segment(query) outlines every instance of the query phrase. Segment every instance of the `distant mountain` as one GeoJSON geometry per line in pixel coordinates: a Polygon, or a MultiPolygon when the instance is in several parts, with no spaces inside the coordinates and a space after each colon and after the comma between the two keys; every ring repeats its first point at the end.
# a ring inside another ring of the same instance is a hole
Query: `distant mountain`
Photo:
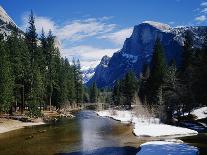
{"type": "Polygon", "coordinates": [[[89,67],[91,68],[85,68],[81,69],[82,73],[83,81],[83,83],[87,83],[93,76],[95,72],[95,68],[89,67]]]}
{"type": "MultiPolygon", "coordinates": [[[[104,67],[100,67],[100,69],[96,69],[93,77],[87,83],[88,87],[95,81],[98,87],[109,87],[113,86],[115,81],[122,78],[129,70],[133,70],[138,77],[142,70],[144,64],[149,64],[152,57],[153,47],[156,39],[159,37],[164,47],[167,61],[170,62],[173,58],[177,63],[179,65],[181,61],[182,48],[184,40],[184,34],[188,29],[192,34],[194,42],[194,47],[201,47],[203,40],[204,35],[207,28],[203,26],[177,27],[173,28],[166,24],[161,23],[152,21],[146,21],[135,26],[131,37],[126,39],[124,43],[123,48],[115,53],[114,53],[112,57],[107,59],[107,65],[104,67]]],[[[102,62],[96,67],[102,66],[102,62]]],[[[104,57],[101,59],[105,59],[104,57]]]]}
{"type": "MultiPolygon", "coordinates": [[[[86,85],[87,82],[87,85],[89,81],[95,81],[96,79],[91,80],[91,78],[94,78],[95,71],[97,73],[101,73],[104,69],[108,67],[108,62],[109,64],[110,56],[109,58],[106,54],[101,60],[99,65],[94,68],[90,67],[90,68],[83,69],[85,68],[82,69],[83,81],[86,85]]],[[[96,75],[95,77],[97,78],[103,75],[96,75]]]]}

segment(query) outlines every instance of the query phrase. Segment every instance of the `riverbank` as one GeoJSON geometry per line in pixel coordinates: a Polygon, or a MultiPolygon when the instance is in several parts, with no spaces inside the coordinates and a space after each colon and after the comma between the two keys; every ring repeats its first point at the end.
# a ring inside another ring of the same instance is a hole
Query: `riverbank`
{"type": "Polygon", "coordinates": [[[0,117],[0,134],[15,130],[25,128],[23,127],[34,126],[41,125],[46,124],[46,123],[54,120],[55,121],[63,117],[70,118],[74,118],[74,115],[71,114],[71,110],[63,110],[59,112],[55,111],[42,111],[42,114],[43,116],[39,118],[30,118],[25,115],[23,115],[17,114],[12,116],[6,115],[2,115],[4,116],[0,117]]]}
{"type": "Polygon", "coordinates": [[[133,133],[137,136],[146,137],[153,137],[172,136],[179,136],[195,135],[199,133],[197,131],[186,128],[169,125],[164,124],[160,123],[159,119],[150,117],[151,118],[141,117],[142,116],[137,117],[133,112],[134,111],[120,110],[103,110],[105,111],[101,111],[97,112],[98,115],[102,117],[109,117],[116,120],[120,121],[124,123],[133,123],[134,125],[133,133]]]}
{"type": "Polygon", "coordinates": [[[32,126],[41,125],[45,124],[41,118],[35,119],[34,118],[33,122],[24,122],[17,120],[10,119],[4,118],[0,118],[0,134],[15,130],[23,128],[28,126],[32,126]]]}

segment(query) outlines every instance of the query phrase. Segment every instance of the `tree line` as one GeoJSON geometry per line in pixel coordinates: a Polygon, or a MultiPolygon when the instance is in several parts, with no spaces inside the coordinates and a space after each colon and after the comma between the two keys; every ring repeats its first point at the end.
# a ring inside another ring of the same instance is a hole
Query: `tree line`
{"type": "Polygon", "coordinates": [[[23,114],[25,108],[28,109],[30,116],[39,116],[41,108],[45,108],[54,106],[58,108],[63,104],[67,103],[69,104],[78,103],[82,103],[83,99],[83,90],[82,77],[80,69],[80,62],[75,60],[70,64],[67,58],[61,58],[59,49],[55,45],[55,37],[50,29],[47,36],[46,36],[43,29],[41,35],[39,38],[35,27],[35,19],[32,10],[28,21],[28,27],[25,33],[20,32],[18,28],[14,29],[9,36],[5,36],[1,35],[0,40],[0,112],[11,113],[18,107],[23,114]]]}
{"type": "Polygon", "coordinates": [[[132,72],[127,73],[123,79],[116,82],[115,86],[113,88],[113,92],[112,96],[114,105],[130,105],[134,102],[137,95],[138,94],[142,104],[146,106],[151,109],[155,108],[158,115],[163,122],[167,122],[171,120],[174,115],[180,116],[186,113],[190,113],[195,108],[200,106],[207,105],[207,80],[207,33],[206,33],[202,47],[198,48],[194,47],[193,39],[193,35],[189,30],[185,34],[184,43],[182,53],[182,58],[180,64],[176,64],[175,60],[171,60],[168,64],[165,58],[164,49],[159,38],[156,41],[153,49],[153,53],[151,63],[148,65],[144,65],[142,73],[139,79],[136,78],[135,74],[131,73],[132,72]]]}

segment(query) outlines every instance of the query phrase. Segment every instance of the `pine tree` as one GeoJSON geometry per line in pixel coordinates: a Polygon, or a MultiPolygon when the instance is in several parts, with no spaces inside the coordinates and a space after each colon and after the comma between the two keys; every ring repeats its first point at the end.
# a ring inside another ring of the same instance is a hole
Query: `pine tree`
{"type": "Polygon", "coordinates": [[[159,101],[158,100],[156,96],[158,90],[163,82],[163,78],[165,74],[166,68],[166,64],[165,60],[164,51],[163,47],[162,47],[160,39],[157,39],[154,46],[154,50],[151,63],[151,68],[150,75],[148,80],[148,84],[147,100],[149,104],[155,104],[159,101]]]}
{"type": "Polygon", "coordinates": [[[179,78],[183,86],[184,89],[185,87],[185,90],[182,97],[183,107],[183,111],[190,113],[195,103],[195,100],[192,87],[193,85],[194,80],[193,79],[194,69],[193,65],[194,53],[193,44],[192,35],[188,30],[185,35],[185,39],[183,48],[182,65],[181,69],[179,71],[179,78]]]}
{"type": "Polygon", "coordinates": [[[67,70],[67,86],[68,92],[67,96],[68,100],[70,103],[71,105],[75,100],[75,79],[73,70],[73,66],[70,65],[68,59],[67,60],[66,58],[65,63],[67,70]]]}
{"type": "Polygon", "coordinates": [[[80,62],[78,59],[76,63],[74,59],[73,61],[73,68],[74,68],[73,70],[75,82],[75,89],[76,99],[76,103],[82,103],[83,99],[83,92],[82,77],[80,67],[80,62]]]}
{"type": "Polygon", "coordinates": [[[52,102],[52,97],[54,88],[52,87],[55,85],[58,85],[56,84],[55,84],[55,80],[56,78],[56,83],[57,83],[57,77],[55,76],[57,67],[57,63],[59,62],[55,61],[56,60],[58,59],[54,57],[58,55],[55,55],[54,40],[54,36],[52,35],[52,31],[50,30],[48,34],[47,41],[47,51],[46,55],[47,63],[47,74],[46,78],[48,79],[47,85],[47,89],[48,99],[50,110],[51,110],[52,102]]]}
{"type": "Polygon", "coordinates": [[[163,108],[164,111],[162,112],[166,115],[164,120],[167,121],[171,120],[173,116],[173,113],[180,109],[180,101],[179,94],[180,94],[178,90],[178,84],[176,72],[177,72],[176,65],[175,61],[171,61],[173,62],[167,67],[162,86],[162,91],[164,103],[163,108]]]}
{"type": "Polygon", "coordinates": [[[195,57],[196,62],[194,64],[194,72],[193,81],[194,81],[193,85],[193,89],[192,89],[195,96],[196,101],[201,105],[199,106],[206,105],[207,105],[206,101],[207,99],[207,79],[206,81],[207,77],[207,30],[206,30],[202,49],[198,51],[196,56],[195,57]]]}
{"type": "Polygon", "coordinates": [[[90,89],[90,102],[93,103],[97,103],[98,101],[98,91],[95,81],[90,89]]]}
{"type": "Polygon", "coordinates": [[[113,102],[115,106],[121,105],[121,100],[122,96],[121,91],[121,85],[119,80],[117,80],[114,87],[113,88],[112,96],[113,102]]]}
{"type": "Polygon", "coordinates": [[[11,66],[7,49],[5,45],[5,40],[4,42],[3,37],[1,37],[0,44],[0,109],[5,112],[9,112],[12,106],[13,98],[14,81],[12,75],[12,71],[11,66]]]}
{"type": "Polygon", "coordinates": [[[183,73],[192,63],[193,51],[193,44],[192,35],[188,30],[185,34],[184,39],[184,43],[182,57],[182,69],[183,73]]]}
{"type": "Polygon", "coordinates": [[[39,105],[41,108],[41,103],[43,102],[43,98],[42,94],[44,94],[43,78],[41,74],[39,69],[38,68],[34,68],[37,70],[34,70],[34,79],[33,88],[31,92],[30,100],[28,101],[29,113],[31,117],[36,117],[40,116],[41,113],[39,107],[38,109],[39,105]]]}
{"type": "Polygon", "coordinates": [[[142,74],[140,78],[140,85],[138,95],[139,96],[141,101],[143,102],[141,103],[145,103],[146,97],[148,91],[147,87],[148,88],[147,84],[148,84],[147,82],[149,78],[150,74],[150,69],[149,65],[144,65],[143,68],[142,74]]]}
{"type": "Polygon", "coordinates": [[[131,108],[131,105],[133,102],[134,97],[136,92],[138,88],[138,85],[135,74],[131,71],[127,73],[123,81],[124,85],[123,83],[123,95],[125,98],[124,104],[130,107],[128,108],[131,108]]]}
{"type": "MultiPolygon", "coordinates": [[[[26,31],[26,40],[28,47],[29,50],[31,55],[31,60],[30,58],[32,68],[34,68],[35,64],[36,66],[35,61],[36,61],[38,57],[37,48],[37,36],[35,24],[35,18],[32,10],[29,18],[29,22],[28,23],[29,25],[26,31]]],[[[33,83],[33,78],[32,81],[33,83]]]]}

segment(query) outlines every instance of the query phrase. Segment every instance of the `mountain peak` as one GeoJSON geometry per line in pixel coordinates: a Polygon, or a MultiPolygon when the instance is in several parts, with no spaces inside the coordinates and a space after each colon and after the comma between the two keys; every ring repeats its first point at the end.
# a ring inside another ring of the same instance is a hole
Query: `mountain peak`
{"type": "Polygon", "coordinates": [[[141,23],[143,24],[147,24],[152,26],[160,30],[165,31],[172,29],[171,28],[171,26],[167,24],[162,23],[154,21],[145,21],[141,23]]]}
{"type": "Polygon", "coordinates": [[[100,65],[104,67],[107,67],[110,60],[110,57],[106,55],[104,56],[103,56],[101,60],[100,65]]]}

